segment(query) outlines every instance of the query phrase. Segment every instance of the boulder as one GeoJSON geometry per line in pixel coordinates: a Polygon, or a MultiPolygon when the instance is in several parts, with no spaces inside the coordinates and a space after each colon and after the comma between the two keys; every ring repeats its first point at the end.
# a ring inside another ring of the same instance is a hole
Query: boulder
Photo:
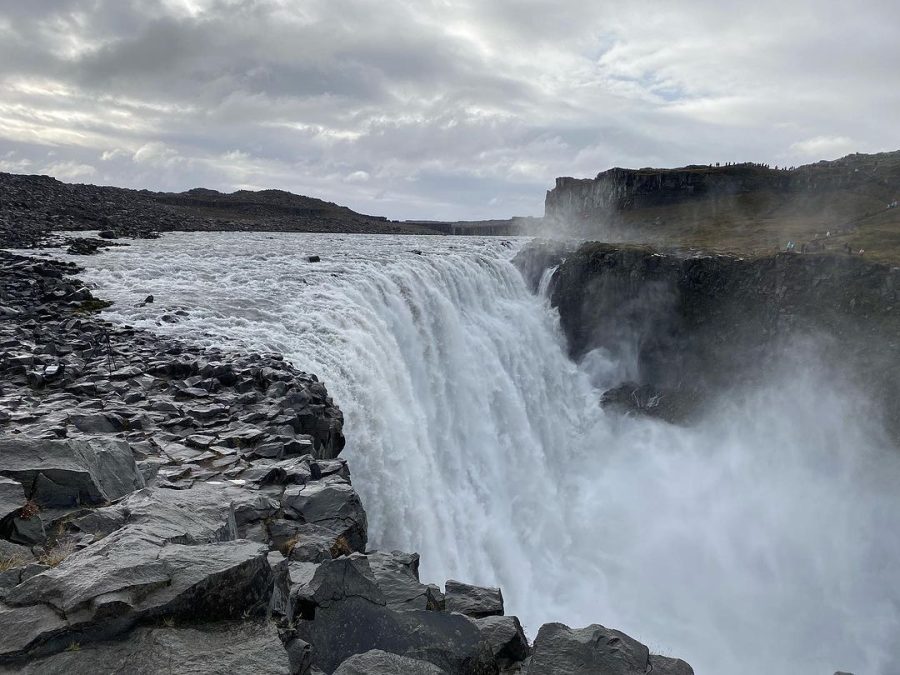
{"type": "Polygon", "coordinates": [[[308,523],[312,523],[336,532],[345,537],[351,551],[364,551],[367,540],[367,518],[359,497],[350,485],[333,477],[305,485],[288,487],[283,494],[282,503],[286,517],[308,523]]]}
{"type": "Polygon", "coordinates": [[[59,616],[56,611],[45,605],[39,605],[20,607],[11,607],[0,603],[0,624],[3,628],[0,638],[0,662],[9,654],[21,653],[29,646],[42,639],[46,640],[62,636],[68,627],[67,622],[59,616]]]}
{"type": "Polygon", "coordinates": [[[16,563],[24,563],[31,560],[34,556],[29,548],[0,538],[0,563],[3,563],[0,568],[16,566],[16,563]]]}
{"type": "Polygon", "coordinates": [[[370,567],[378,586],[384,595],[387,605],[395,609],[417,609],[440,610],[444,609],[444,597],[437,586],[423,584],[419,581],[418,572],[419,554],[409,554],[398,551],[389,553],[381,552],[369,552],[367,556],[370,567]]]}
{"type": "MultiPolygon", "coordinates": [[[[348,598],[362,598],[375,605],[386,605],[385,598],[377,584],[366,556],[356,553],[350,556],[344,556],[337,559],[326,561],[316,566],[312,565],[313,571],[312,579],[300,586],[297,595],[292,588],[292,595],[318,608],[331,606],[348,598]]],[[[299,563],[291,563],[292,572],[299,563]]],[[[292,573],[292,584],[296,583],[296,578],[292,573]]],[[[301,563],[308,570],[311,564],[301,563]]]]}
{"type": "Polygon", "coordinates": [[[232,496],[243,496],[244,491],[236,488],[230,489],[219,486],[199,484],[190,490],[178,490],[145,488],[130,495],[115,505],[94,510],[75,520],[74,525],[80,530],[101,537],[127,526],[140,531],[152,539],[165,543],[194,544],[234,540],[238,536],[234,510],[231,506],[232,496]]]}
{"type": "Polygon", "coordinates": [[[693,675],[693,670],[690,665],[680,659],[655,655],[651,654],[649,659],[652,671],[656,675],[693,675]]]}
{"type": "Polygon", "coordinates": [[[0,520],[17,513],[25,503],[26,499],[24,490],[21,484],[10,479],[0,477],[0,520]]]}
{"type": "Polygon", "coordinates": [[[446,675],[446,671],[428,662],[401,656],[380,650],[370,650],[370,651],[352,656],[341,664],[333,675],[446,675]]]}
{"type": "Polygon", "coordinates": [[[351,552],[346,544],[346,540],[334,531],[312,524],[280,519],[272,519],[267,525],[269,539],[273,546],[281,551],[293,561],[318,563],[351,552]]]}
{"type": "Polygon", "coordinates": [[[66,616],[65,620],[48,621],[45,616],[33,631],[12,641],[7,634],[0,635],[0,656],[10,657],[23,656],[22,651],[53,652],[65,648],[70,641],[89,642],[113,638],[139,621],[164,618],[201,620],[216,620],[257,615],[265,611],[272,591],[273,575],[267,560],[268,547],[247,541],[221,542],[195,545],[171,544],[166,545],[135,528],[125,528],[80,551],[75,552],[58,565],[28,579],[9,591],[4,601],[16,611],[54,610],[53,617],[66,616]]]}
{"type": "Polygon", "coordinates": [[[491,652],[478,630],[466,617],[456,614],[420,610],[396,611],[361,597],[348,597],[344,599],[316,609],[314,620],[299,620],[297,629],[301,638],[313,646],[313,664],[327,673],[334,673],[343,662],[352,656],[375,649],[432,663],[452,675],[492,675],[498,671],[491,652]]]}
{"type": "Polygon", "coordinates": [[[661,657],[651,657],[648,648],[622,632],[594,624],[581,629],[572,629],[560,623],[550,623],[541,627],[535,640],[528,672],[543,675],[595,675],[600,672],[606,675],[645,675],[650,672],[677,675],[693,675],[693,670],[683,661],[661,657]]]}
{"type": "Polygon", "coordinates": [[[53,609],[53,616],[66,618],[60,623],[23,619],[23,624],[37,627],[8,639],[0,634],[0,656],[18,657],[23,651],[49,653],[66,647],[68,638],[85,643],[112,638],[140,621],[162,618],[189,617],[192,621],[226,619],[265,612],[276,580],[268,559],[268,545],[234,539],[237,531],[234,506],[236,496],[257,497],[239,488],[224,485],[200,484],[189,490],[141,489],[114,505],[89,512],[73,520],[70,527],[95,536],[96,542],[5,591],[4,601],[12,612],[37,612],[36,607],[53,609]]]}
{"type": "Polygon", "coordinates": [[[144,480],[134,461],[129,443],[118,439],[52,440],[21,438],[0,439],[0,474],[17,481],[25,487],[27,497],[45,507],[62,507],[80,504],[98,504],[118,499],[144,486],[144,480]]]}
{"type": "Polygon", "coordinates": [[[491,649],[495,659],[501,668],[507,668],[526,659],[530,654],[530,648],[522,627],[517,617],[509,616],[489,616],[472,620],[491,649]]]}
{"type": "Polygon", "coordinates": [[[502,594],[499,588],[481,587],[467,584],[453,580],[448,580],[445,585],[446,611],[458,612],[474,618],[489,616],[500,616],[504,613],[502,594]]]}
{"type": "Polygon", "coordinates": [[[267,621],[248,621],[244,622],[223,622],[194,627],[139,627],[123,641],[109,641],[83,646],[19,665],[14,669],[5,670],[0,667],[0,672],[17,672],[26,675],[68,675],[72,673],[127,673],[135,675],[152,675],[171,672],[199,674],[227,673],[231,675],[281,675],[292,672],[287,652],[283,648],[274,624],[267,621]]]}

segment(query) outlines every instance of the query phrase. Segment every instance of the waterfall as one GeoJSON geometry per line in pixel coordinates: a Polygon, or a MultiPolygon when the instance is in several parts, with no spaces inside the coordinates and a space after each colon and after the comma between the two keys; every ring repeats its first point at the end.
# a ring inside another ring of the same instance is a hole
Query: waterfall
{"type": "MultiPolygon", "coordinates": [[[[441,583],[448,578],[503,587],[508,613],[519,615],[532,637],[543,622],[562,621],[577,627],[594,621],[626,631],[658,652],[686,658],[700,673],[823,673],[841,669],[871,674],[897,671],[896,635],[900,635],[900,535],[896,530],[898,466],[856,393],[828,381],[821,370],[785,373],[783,379],[719,402],[700,423],[688,428],[605,413],[597,402],[605,377],[568,359],[555,313],[542,296],[531,294],[510,261],[511,249],[496,240],[241,234],[174,235],[95,258],[85,276],[100,286],[100,295],[117,301],[111,318],[198,341],[281,351],[299,367],[320,375],[346,416],[347,458],[369,517],[371,546],[420,552],[423,581],[441,583]],[[189,313],[179,324],[158,324],[159,307],[134,307],[148,293],[189,313]],[[321,265],[304,263],[307,253],[321,254],[321,265]]],[[[606,364],[607,377],[628,364],[606,364]]]]}

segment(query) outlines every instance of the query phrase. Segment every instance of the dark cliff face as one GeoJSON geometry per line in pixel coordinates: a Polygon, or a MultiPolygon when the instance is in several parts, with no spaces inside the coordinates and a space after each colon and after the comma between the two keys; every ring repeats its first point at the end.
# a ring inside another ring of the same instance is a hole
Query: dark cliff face
{"type": "Polygon", "coordinates": [[[853,188],[896,190],[900,185],[900,152],[875,155],[853,155],[831,162],[822,162],[786,170],[750,163],[734,164],[727,166],[693,165],[675,169],[631,169],[615,168],[599,173],[594,179],[557,178],[555,187],[546,194],[545,217],[558,220],[577,220],[598,216],[608,216],[613,212],[669,205],[709,197],[719,197],[758,192],[788,192],[823,193],[835,190],[853,188]]]}
{"type": "Polygon", "coordinates": [[[544,212],[548,218],[580,218],[601,213],[673,204],[708,195],[728,195],[767,189],[786,190],[791,184],[790,172],[772,170],[753,165],[741,165],[732,167],[688,167],[670,170],[632,170],[616,168],[601,173],[594,179],[557,178],[555,188],[547,193],[544,212]]]}
{"type": "Polygon", "coordinates": [[[900,260],[900,152],[871,155],[853,155],[831,162],[821,162],[788,170],[747,163],[724,166],[691,166],[675,169],[611,169],[591,179],[558,178],[545,203],[545,225],[556,237],[577,236],[590,239],[761,255],[784,249],[789,241],[808,251],[866,251],[866,255],[888,263],[900,260]]]}
{"type": "Polygon", "coordinates": [[[671,253],[659,253],[645,247],[586,244],[565,258],[554,277],[550,291],[573,357],[579,359],[593,349],[603,348],[619,360],[633,359],[638,383],[702,398],[759,379],[798,363],[822,363],[875,397],[890,404],[887,413],[897,428],[900,424],[900,352],[900,319],[896,308],[900,297],[900,268],[872,263],[858,256],[781,254],[751,259],[723,255],[687,257],[671,253]]]}

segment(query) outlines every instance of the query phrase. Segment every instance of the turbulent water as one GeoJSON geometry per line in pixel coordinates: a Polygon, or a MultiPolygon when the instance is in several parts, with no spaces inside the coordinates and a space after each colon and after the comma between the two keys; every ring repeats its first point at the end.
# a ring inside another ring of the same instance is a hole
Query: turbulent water
{"type": "Polygon", "coordinates": [[[634,365],[610,362],[597,352],[579,366],[568,360],[554,313],[542,297],[530,294],[510,260],[518,243],[476,239],[244,234],[175,234],[86,259],[86,278],[99,286],[101,296],[117,301],[110,318],[195,341],[282,352],[297,366],[321,376],[345,413],[350,467],[369,514],[371,547],[420,551],[423,580],[441,583],[448,578],[502,586],[508,613],[519,615],[532,637],[543,622],[557,620],[576,626],[597,622],[626,631],[659,652],[686,658],[701,674],[828,674],[840,668],[862,674],[900,672],[896,641],[900,635],[900,551],[898,473],[893,456],[855,394],[814,368],[721,403],[705,421],[689,429],[602,413],[597,393],[634,365]],[[176,324],[159,323],[160,315],[182,308],[188,312],[176,324]],[[150,293],[155,304],[134,306],[150,293]]]}

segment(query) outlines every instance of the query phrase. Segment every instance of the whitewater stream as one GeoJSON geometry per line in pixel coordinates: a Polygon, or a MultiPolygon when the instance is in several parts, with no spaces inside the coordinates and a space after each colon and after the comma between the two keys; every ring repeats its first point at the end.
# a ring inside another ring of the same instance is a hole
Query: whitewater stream
{"type": "Polygon", "coordinates": [[[283,353],[296,367],[319,375],[345,414],[346,456],[369,517],[370,547],[420,552],[422,580],[441,584],[449,578],[502,587],[508,614],[518,614],[532,639],[543,622],[560,621],[578,627],[596,622],[625,631],[657,652],[685,658],[699,675],[828,674],[844,669],[858,675],[900,673],[900,539],[897,453],[868,418],[861,398],[817,368],[786,374],[781,380],[722,402],[692,428],[604,413],[598,406],[599,393],[634,366],[594,354],[579,366],[568,358],[556,315],[544,297],[530,292],[510,260],[522,242],[472,238],[222,233],[180,233],[74,260],[88,268],[81,277],[99,287],[98,296],[116,301],[107,318],[200,343],[283,353]],[[159,322],[162,313],[186,310],[176,323],[159,322]],[[137,306],[149,293],[156,297],[152,305],[137,306]]]}

